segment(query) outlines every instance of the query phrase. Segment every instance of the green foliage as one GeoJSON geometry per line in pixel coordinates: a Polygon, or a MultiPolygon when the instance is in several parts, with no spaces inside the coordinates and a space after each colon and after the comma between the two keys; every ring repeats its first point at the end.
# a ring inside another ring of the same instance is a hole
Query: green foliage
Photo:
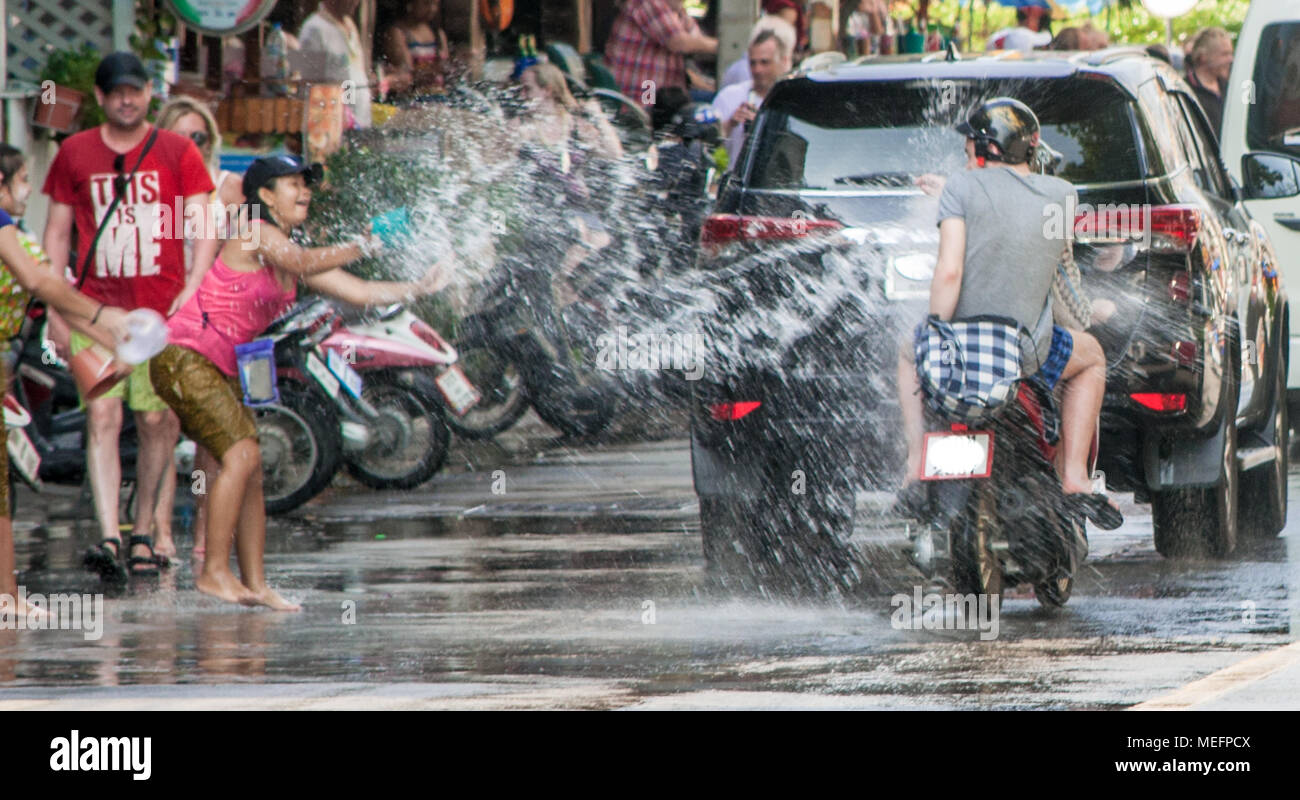
{"type": "MultiPolygon", "coordinates": [[[[485,221],[490,220],[498,250],[517,249],[521,240],[515,187],[509,179],[480,183],[470,182],[466,167],[455,159],[435,156],[437,137],[430,133],[386,134],[382,128],[368,132],[367,138],[346,144],[326,161],[326,182],[314,193],[308,223],[315,245],[343,241],[365,231],[372,218],[398,208],[407,207],[416,227],[445,234],[452,250],[463,258],[471,248],[467,240],[483,236],[485,221]]],[[[367,280],[411,280],[429,266],[408,248],[389,250],[354,263],[347,270],[367,280]]],[[[449,336],[457,318],[451,306],[439,296],[421,298],[408,304],[412,312],[449,336]]]]}
{"type": "MultiPolygon", "coordinates": [[[[1145,44],[1164,43],[1166,39],[1164,20],[1148,13],[1138,0],[1127,4],[1115,3],[1095,15],[1089,15],[1086,6],[1064,18],[1054,18],[1051,25],[1054,32],[1069,26],[1081,26],[1087,23],[1106,31],[1112,44],[1145,44]]],[[[969,31],[972,1],[974,5],[974,38],[972,50],[983,50],[989,35],[1001,29],[1015,25],[1015,9],[992,0],[933,0],[928,8],[931,21],[947,35],[958,18],[965,36],[969,31]]],[[[1221,26],[1235,37],[1239,33],[1249,6],[1249,0],[1201,0],[1190,12],[1173,20],[1174,40],[1177,46],[1185,45],[1197,31],[1205,27],[1221,26]]]]}
{"type": "Polygon", "coordinates": [[[104,113],[96,101],[94,94],[94,76],[101,57],[100,52],[88,44],[79,49],[67,49],[57,50],[50,54],[39,76],[40,82],[51,81],[58,85],[77,90],[85,96],[79,119],[82,129],[96,126],[104,121],[104,113]]]}

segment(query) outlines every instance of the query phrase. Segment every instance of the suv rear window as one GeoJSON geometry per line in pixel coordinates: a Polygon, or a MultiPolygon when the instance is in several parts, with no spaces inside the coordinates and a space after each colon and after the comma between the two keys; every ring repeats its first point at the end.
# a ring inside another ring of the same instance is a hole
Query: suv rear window
{"type": "Polygon", "coordinates": [[[1253,84],[1255,96],[1247,114],[1247,144],[1253,150],[1266,150],[1300,156],[1300,22],[1268,24],[1262,32],[1256,57],[1253,84]]]}
{"type": "Polygon", "coordinates": [[[911,185],[911,177],[928,172],[947,173],[964,167],[963,138],[952,129],[980,100],[1002,95],[1018,98],[1030,106],[1041,120],[1043,141],[1064,156],[1057,175],[1075,184],[1142,179],[1130,99],[1116,87],[1102,80],[1072,78],[1009,82],[937,81],[819,83],[804,79],[787,82],[764,104],[764,121],[747,186],[762,189],[849,189],[853,187],[911,185]]]}

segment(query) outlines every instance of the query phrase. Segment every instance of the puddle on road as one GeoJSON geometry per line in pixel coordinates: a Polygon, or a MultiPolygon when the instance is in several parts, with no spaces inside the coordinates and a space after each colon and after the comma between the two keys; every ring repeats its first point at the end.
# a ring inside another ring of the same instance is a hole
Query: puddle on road
{"type": "MultiPolygon", "coordinates": [[[[268,538],[268,570],[274,584],[307,608],[300,616],[229,608],[194,592],[192,564],[183,562],[159,579],[107,594],[104,636],[88,642],[79,631],[0,631],[0,686],[342,681],[427,681],[539,675],[630,680],[668,691],[761,685],[823,692],[912,693],[924,688],[909,671],[918,659],[941,659],[944,693],[966,692],[954,670],[972,659],[1000,663],[1000,682],[1030,706],[1035,692],[1059,692],[1065,676],[1037,682],[1027,675],[1052,659],[1040,640],[1060,640],[1060,651],[1124,658],[1126,652],[1191,651],[1264,647],[1287,636],[1287,540],[1248,543],[1238,560],[1173,564],[1152,553],[1090,563],[1075,597],[1063,611],[1050,616],[1028,595],[1013,596],[1003,604],[998,642],[978,642],[978,631],[898,631],[890,627],[891,592],[909,592],[918,580],[905,570],[891,572],[875,593],[850,605],[799,605],[733,597],[719,591],[705,576],[697,523],[632,516],[515,515],[321,522],[293,518],[272,520],[268,538]],[[1255,603],[1250,625],[1243,622],[1242,602],[1255,603]]],[[[92,530],[86,522],[24,529],[17,538],[22,581],[30,592],[98,592],[101,585],[78,566],[92,530]]],[[[968,690],[987,693],[991,684],[976,681],[968,690]]]]}

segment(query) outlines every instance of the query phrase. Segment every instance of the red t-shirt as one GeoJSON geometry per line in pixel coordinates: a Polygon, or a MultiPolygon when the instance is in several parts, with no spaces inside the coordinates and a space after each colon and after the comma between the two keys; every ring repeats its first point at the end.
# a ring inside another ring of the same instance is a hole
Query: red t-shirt
{"type": "MultiPolygon", "coordinates": [[[[81,291],[98,301],[127,309],[149,307],[164,315],[185,284],[184,242],[185,234],[184,197],[213,191],[214,185],[196,145],[188,138],[160,129],[155,142],[139,167],[99,239],[96,254],[81,291]]],[[[62,144],[50,168],[42,191],[55,201],[74,207],[78,241],[83,249],[71,267],[79,277],[85,264],[85,252],[113,198],[116,153],[103,142],[99,126],[72,136],[62,144]]],[[[132,173],[149,135],[123,157],[121,176],[132,173]]]]}

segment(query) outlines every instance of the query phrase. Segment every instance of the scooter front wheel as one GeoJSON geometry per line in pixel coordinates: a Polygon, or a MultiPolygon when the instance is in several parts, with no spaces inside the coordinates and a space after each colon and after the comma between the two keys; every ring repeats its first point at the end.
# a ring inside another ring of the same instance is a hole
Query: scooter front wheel
{"type": "Polygon", "coordinates": [[[460,437],[473,440],[489,439],[513,426],[527,412],[529,400],[519,368],[512,361],[483,345],[462,345],[457,343],[458,363],[468,379],[480,393],[482,399],[461,416],[449,412],[446,416],[447,425],[460,437]]]}
{"type": "Polygon", "coordinates": [[[450,432],[439,409],[413,388],[391,380],[372,379],[363,386],[362,397],[377,410],[378,416],[370,426],[370,439],[365,449],[347,456],[347,470],[362,483],[373,489],[402,489],[415,487],[429,480],[443,465],[448,455],[450,432]]]}
{"type": "Polygon", "coordinates": [[[263,486],[265,507],[268,514],[282,513],[296,508],[314,497],[328,485],[340,465],[342,446],[337,415],[324,399],[311,390],[282,380],[279,386],[280,403],[257,408],[255,415],[263,467],[263,486]]]}

